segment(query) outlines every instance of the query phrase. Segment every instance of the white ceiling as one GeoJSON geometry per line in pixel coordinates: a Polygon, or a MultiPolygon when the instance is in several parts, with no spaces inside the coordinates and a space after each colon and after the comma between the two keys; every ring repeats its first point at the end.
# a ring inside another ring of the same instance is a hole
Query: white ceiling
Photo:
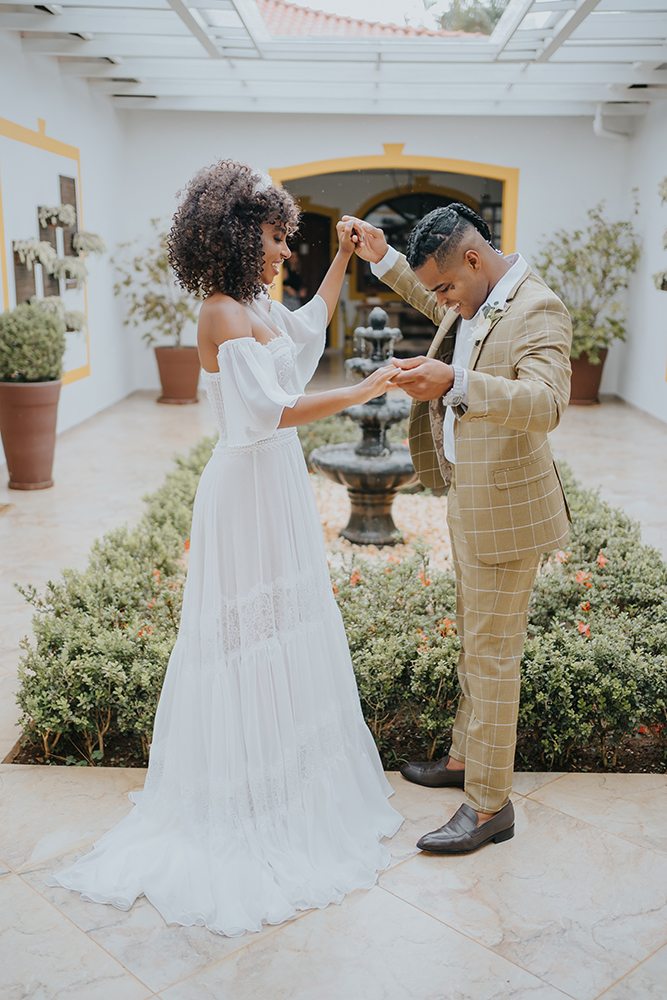
{"type": "Polygon", "coordinates": [[[86,0],[38,5],[22,1],[0,4],[0,29],[21,33],[24,51],[56,57],[64,74],[85,78],[93,91],[107,94],[118,108],[286,113],[501,115],[598,115],[598,129],[619,127],[612,117],[644,114],[652,101],[667,99],[667,0],[512,0],[490,38],[405,37],[333,38],[270,35],[253,0],[86,0]]]}

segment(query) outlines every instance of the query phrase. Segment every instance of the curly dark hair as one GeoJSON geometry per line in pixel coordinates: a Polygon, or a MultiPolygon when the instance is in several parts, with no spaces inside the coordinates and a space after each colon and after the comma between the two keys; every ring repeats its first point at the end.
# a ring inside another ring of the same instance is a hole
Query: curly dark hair
{"type": "Polygon", "coordinates": [[[185,196],[175,215],[167,241],[169,262],[180,285],[192,293],[205,297],[219,291],[241,301],[247,302],[257,297],[264,288],[260,278],[264,264],[261,223],[269,222],[283,228],[289,235],[296,230],[300,212],[292,196],[283,189],[267,183],[264,176],[247,165],[231,160],[222,160],[197,172],[185,189],[185,196]]]}
{"type": "Polygon", "coordinates": [[[439,267],[443,270],[448,266],[458,248],[471,228],[476,229],[485,240],[493,246],[490,231],[485,221],[467,205],[455,202],[445,207],[439,207],[430,212],[420,220],[410,234],[406,257],[411,268],[416,269],[422,266],[429,257],[434,256],[439,267]]]}

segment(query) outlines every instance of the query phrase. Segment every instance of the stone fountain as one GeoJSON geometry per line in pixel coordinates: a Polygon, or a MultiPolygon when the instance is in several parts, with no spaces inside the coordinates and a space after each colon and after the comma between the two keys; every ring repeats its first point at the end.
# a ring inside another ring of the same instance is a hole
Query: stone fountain
{"type": "MultiPolygon", "coordinates": [[[[399,539],[399,533],[392,516],[392,505],[398,489],[418,482],[408,447],[403,444],[392,444],[387,441],[387,428],[408,416],[410,404],[406,399],[388,399],[386,393],[368,402],[348,408],[342,412],[360,426],[363,435],[357,445],[349,443],[320,447],[310,454],[311,465],[319,472],[347,487],[351,505],[349,524],[339,533],[356,544],[394,545],[399,539]]],[[[354,332],[356,356],[346,361],[347,370],[366,376],[379,368],[387,365],[393,355],[393,344],[402,335],[399,328],[387,328],[388,313],[376,306],[368,317],[370,327],[357,327],[354,332]]]]}

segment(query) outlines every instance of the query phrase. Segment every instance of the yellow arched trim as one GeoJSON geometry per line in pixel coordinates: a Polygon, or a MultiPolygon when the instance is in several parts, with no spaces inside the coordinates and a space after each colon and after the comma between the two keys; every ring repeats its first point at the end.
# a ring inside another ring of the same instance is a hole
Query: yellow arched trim
{"type": "MultiPolygon", "coordinates": [[[[363,220],[369,211],[380,204],[388,198],[416,192],[423,192],[439,194],[463,202],[471,207],[475,212],[479,212],[479,202],[469,194],[449,187],[432,184],[425,176],[416,176],[410,186],[403,186],[385,190],[374,195],[357,208],[355,215],[363,220]]],[[[367,297],[365,293],[358,291],[358,276],[359,258],[355,255],[353,259],[351,280],[349,293],[351,299],[363,299],[367,297]]],[[[384,301],[401,301],[401,297],[385,286],[374,291],[373,295],[380,298],[384,301]]]]}
{"type": "MultiPolygon", "coordinates": [[[[83,225],[81,202],[82,202],[81,183],[80,152],[78,148],[52,138],[46,135],[46,121],[38,118],[38,130],[34,131],[0,117],[0,135],[7,138],[74,160],[77,165],[78,187],[78,217],[80,225],[83,225]]],[[[2,285],[5,308],[9,309],[9,289],[8,266],[0,190],[0,268],[2,272],[2,285]]],[[[83,366],[64,373],[62,380],[64,385],[90,376],[90,348],[88,324],[86,324],[87,363],[83,366]]],[[[84,306],[86,318],[88,315],[87,290],[84,282],[84,306]]]]}
{"type": "Polygon", "coordinates": [[[277,183],[323,174],[374,169],[403,169],[465,174],[503,181],[503,234],[500,248],[506,254],[514,252],[516,241],[519,172],[518,168],[439,157],[407,155],[403,153],[404,144],[383,143],[384,154],[340,158],[303,163],[285,167],[271,169],[269,173],[277,183]]]}

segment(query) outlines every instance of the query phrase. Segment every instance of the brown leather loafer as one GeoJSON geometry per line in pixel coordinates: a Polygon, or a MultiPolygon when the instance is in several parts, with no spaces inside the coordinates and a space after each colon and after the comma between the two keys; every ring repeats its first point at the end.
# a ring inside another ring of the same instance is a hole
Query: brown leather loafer
{"type": "Polygon", "coordinates": [[[424,762],[412,761],[402,766],[400,772],[404,778],[412,782],[429,787],[454,787],[463,788],[465,780],[465,771],[461,769],[453,770],[446,768],[449,756],[434,762],[424,762]]]}
{"type": "Polygon", "coordinates": [[[496,814],[478,826],[478,817],[476,812],[464,802],[449,822],[437,830],[426,834],[418,841],[417,846],[420,850],[437,853],[464,853],[474,851],[492,841],[498,844],[514,837],[514,827],[515,819],[513,806],[511,800],[496,814]]]}

